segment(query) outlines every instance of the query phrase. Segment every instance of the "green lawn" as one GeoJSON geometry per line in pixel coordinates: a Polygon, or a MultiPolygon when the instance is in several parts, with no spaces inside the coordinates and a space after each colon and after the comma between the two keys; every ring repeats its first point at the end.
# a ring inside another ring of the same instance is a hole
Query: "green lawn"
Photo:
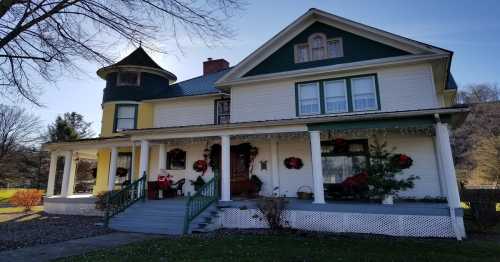
{"type": "Polygon", "coordinates": [[[279,235],[219,235],[215,237],[189,237],[166,239],[156,239],[104,251],[99,251],[76,257],[67,258],[62,261],[203,261],[360,261],[497,261],[500,251],[500,244],[496,242],[468,241],[461,243],[454,240],[420,240],[377,238],[370,239],[327,236],[315,236],[311,234],[304,236],[286,233],[279,235]]]}

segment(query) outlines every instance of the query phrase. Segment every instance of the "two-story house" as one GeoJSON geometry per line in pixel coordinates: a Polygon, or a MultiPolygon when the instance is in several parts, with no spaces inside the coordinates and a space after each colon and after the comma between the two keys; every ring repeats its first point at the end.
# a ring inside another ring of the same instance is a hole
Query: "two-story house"
{"type": "Polygon", "coordinates": [[[404,236],[465,237],[462,215],[449,138],[449,127],[460,122],[468,109],[452,106],[458,89],[449,71],[453,52],[371,27],[316,9],[312,8],[232,68],[225,59],[209,59],[203,63],[203,75],[178,83],[175,74],[161,67],[140,47],[118,63],[100,69],[96,72],[106,83],[102,103],[102,127],[100,137],[70,142],[46,144],[45,148],[51,152],[51,165],[45,207],[47,212],[70,214],[100,214],[94,208],[95,196],[101,192],[116,190],[109,200],[120,207],[105,212],[111,226],[121,230],[163,233],[160,225],[154,230],[154,220],[149,221],[145,209],[161,209],[162,203],[188,209],[178,221],[164,228],[187,223],[188,229],[212,205],[220,205],[214,220],[218,227],[235,228],[267,227],[255,214],[259,212],[250,196],[283,196],[290,199],[286,214],[289,226],[300,229],[339,232],[369,233],[404,236]],[[413,188],[398,193],[395,205],[383,205],[379,202],[338,202],[328,191],[358,173],[370,163],[370,146],[377,139],[414,160],[410,168],[405,169],[403,177],[418,176],[413,188]],[[74,192],[76,165],[83,157],[97,160],[96,178],[92,194],[82,195],[74,192]],[[167,176],[177,186],[175,194],[185,196],[177,203],[169,202],[166,192],[153,189],[167,176]],[[61,188],[55,190],[57,163],[62,158],[63,163],[61,188]],[[417,200],[424,199],[445,199],[445,203],[422,203],[417,200]],[[127,223],[127,217],[141,218],[141,225],[127,223]],[[313,197],[309,200],[295,199],[301,192],[313,197]],[[147,196],[158,200],[133,203],[147,196]],[[417,202],[404,202],[406,198],[417,202]]]}

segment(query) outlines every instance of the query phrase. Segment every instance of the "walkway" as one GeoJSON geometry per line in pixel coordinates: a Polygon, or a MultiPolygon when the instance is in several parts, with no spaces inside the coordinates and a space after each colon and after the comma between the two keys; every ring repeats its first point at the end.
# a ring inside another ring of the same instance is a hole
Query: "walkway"
{"type": "Polygon", "coordinates": [[[155,238],[162,237],[157,235],[133,233],[118,232],[94,237],[77,239],[51,244],[41,245],[14,250],[11,250],[0,252],[0,260],[12,262],[23,261],[27,262],[31,261],[35,261],[39,262],[44,261],[50,261],[55,259],[78,255],[101,249],[110,248],[135,242],[155,238]]]}

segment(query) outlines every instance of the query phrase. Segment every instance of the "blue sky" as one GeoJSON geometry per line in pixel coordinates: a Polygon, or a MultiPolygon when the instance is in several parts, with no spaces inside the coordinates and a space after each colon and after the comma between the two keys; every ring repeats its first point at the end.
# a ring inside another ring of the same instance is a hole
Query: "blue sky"
{"type": "MultiPolygon", "coordinates": [[[[500,83],[500,25],[498,18],[500,14],[500,2],[493,0],[470,1],[462,0],[383,0],[377,1],[363,0],[296,1],[261,1],[250,1],[244,11],[230,21],[237,35],[222,46],[210,48],[200,43],[183,42],[182,51],[173,46],[167,55],[152,54],[153,58],[162,66],[177,75],[179,80],[183,80],[200,75],[202,71],[202,63],[207,57],[224,58],[234,65],[310,8],[314,7],[397,34],[454,51],[452,71],[460,87],[468,84],[485,82],[500,83]]],[[[58,114],[73,111],[83,114],[87,120],[92,121],[97,134],[100,128],[102,90],[106,84],[94,74],[99,66],[95,64],[81,64],[84,72],[64,75],[55,86],[46,86],[40,100],[45,106],[41,108],[25,105],[29,109],[41,117],[45,124],[52,122],[58,114]]],[[[124,45],[120,55],[124,56],[133,49],[124,45]]]]}

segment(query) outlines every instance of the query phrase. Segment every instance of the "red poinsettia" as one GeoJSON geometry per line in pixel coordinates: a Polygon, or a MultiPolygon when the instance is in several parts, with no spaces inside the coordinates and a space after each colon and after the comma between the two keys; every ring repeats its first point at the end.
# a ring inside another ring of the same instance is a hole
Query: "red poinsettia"
{"type": "Polygon", "coordinates": [[[366,186],[368,182],[368,173],[365,171],[350,177],[346,179],[341,183],[344,188],[352,190],[359,189],[366,186]]]}

